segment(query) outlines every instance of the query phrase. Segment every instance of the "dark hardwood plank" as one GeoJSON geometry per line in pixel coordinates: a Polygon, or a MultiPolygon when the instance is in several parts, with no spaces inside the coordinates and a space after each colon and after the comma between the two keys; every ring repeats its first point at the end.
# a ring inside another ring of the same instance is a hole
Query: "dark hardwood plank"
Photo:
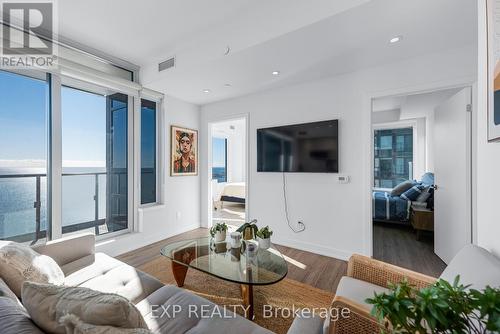
{"type": "Polygon", "coordinates": [[[373,257],[379,260],[403,267],[435,277],[439,276],[447,265],[434,253],[433,237],[432,233],[423,233],[421,240],[416,240],[416,235],[411,227],[407,226],[391,224],[375,223],[373,230],[373,257]]]}

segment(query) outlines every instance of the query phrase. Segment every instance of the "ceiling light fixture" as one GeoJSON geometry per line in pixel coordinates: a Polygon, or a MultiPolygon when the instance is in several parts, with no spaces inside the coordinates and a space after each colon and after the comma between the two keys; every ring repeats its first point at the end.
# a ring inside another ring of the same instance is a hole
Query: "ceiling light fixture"
{"type": "Polygon", "coordinates": [[[208,89],[204,89],[203,92],[205,93],[209,93],[212,91],[208,89]]]}
{"type": "Polygon", "coordinates": [[[391,38],[389,42],[392,44],[400,42],[402,40],[402,36],[396,36],[392,38],[391,38]]]}
{"type": "Polygon", "coordinates": [[[272,74],[274,76],[278,76],[280,73],[280,71],[273,71],[272,74]]]}

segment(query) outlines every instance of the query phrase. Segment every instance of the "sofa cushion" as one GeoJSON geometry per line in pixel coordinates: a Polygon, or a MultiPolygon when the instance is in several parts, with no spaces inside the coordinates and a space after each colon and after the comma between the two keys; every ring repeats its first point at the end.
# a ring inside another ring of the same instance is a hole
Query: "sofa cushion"
{"type": "Polygon", "coordinates": [[[58,264],[51,258],[47,256],[39,254],[29,247],[29,246],[17,243],[10,243],[0,248],[0,275],[10,288],[18,297],[21,296],[21,289],[24,281],[30,281],[44,283],[62,284],[64,281],[64,275],[58,264]]]}
{"type": "Polygon", "coordinates": [[[4,297],[9,298],[13,300],[21,305],[19,299],[3,280],[0,277],[0,297],[4,297]]]}
{"type": "Polygon", "coordinates": [[[389,292],[389,290],[383,287],[376,285],[360,280],[346,276],[341,278],[341,279],[337,288],[336,296],[340,296],[346,298],[355,302],[361,305],[365,305],[368,309],[372,309],[372,305],[368,304],[365,300],[374,296],[374,292],[380,294],[380,293],[389,292]]]}
{"type": "Polygon", "coordinates": [[[271,334],[273,333],[242,317],[220,307],[205,299],[183,289],[178,288],[172,285],[167,285],[156,291],[138,304],[136,306],[143,316],[150,330],[156,333],[173,333],[208,334],[230,333],[251,334],[271,334]],[[179,312],[174,314],[174,306],[179,312]],[[218,316],[220,313],[222,317],[218,316]]]}
{"type": "Polygon", "coordinates": [[[22,297],[23,303],[34,322],[41,328],[50,333],[56,333],[65,334],[65,327],[59,323],[59,319],[64,315],[69,313],[74,314],[87,323],[98,325],[106,325],[127,328],[147,328],[143,318],[135,306],[124,297],[114,294],[108,294],[81,287],[68,287],[45,284],[41,284],[30,282],[23,283],[22,297]]]}
{"type": "Polygon", "coordinates": [[[33,322],[24,308],[16,301],[10,298],[4,297],[0,297],[0,333],[5,334],[44,334],[33,322]]]}
{"type": "Polygon", "coordinates": [[[453,282],[456,276],[460,274],[460,283],[467,285],[471,284],[471,288],[482,290],[488,285],[496,288],[500,287],[500,259],[481,247],[474,245],[467,245],[458,252],[443,272],[440,277],[441,278],[449,282],[453,282]]]}
{"type": "Polygon", "coordinates": [[[288,334],[301,334],[305,333],[312,334],[329,334],[329,324],[324,322],[330,320],[329,318],[326,320],[318,316],[319,315],[304,317],[300,317],[298,314],[294,319],[292,324],[287,333],[288,334]]]}
{"type": "Polygon", "coordinates": [[[57,262],[60,266],[76,260],[84,256],[90,255],[95,252],[95,235],[90,232],[86,232],[67,236],[55,240],[49,241],[43,244],[34,245],[33,248],[38,253],[49,256],[57,262]]]}
{"type": "Polygon", "coordinates": [[[64,283],[69,286],[77,286],[86,287],[100,292],[113,293],[123,296],[135,304],[142,300],[155,291],[161,288],[163,284],[155,278],[105,254],[101,253],[97,253],[80,259],[63,266],[62,269],[67,275],[64,283]]]}
{"type": "Polygon", "coordinates": [[[109,326],[102,326],[85,323],[81,321],[78,317],[72,314],[68,314],[60,318],[60,323],[65,326],[66,334],[152,334],[149,330],[141,328],[120,328],[109,326]]]}

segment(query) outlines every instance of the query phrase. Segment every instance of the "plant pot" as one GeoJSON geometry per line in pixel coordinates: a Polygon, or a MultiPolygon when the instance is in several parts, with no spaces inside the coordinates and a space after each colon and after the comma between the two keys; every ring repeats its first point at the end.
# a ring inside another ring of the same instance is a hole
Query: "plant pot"
{"type": "Polygon", "coordinates": [[[266,249],[270,248],[271,244],[270,238],[263,239],[259,237],[257,237],[260,250],[261,249],[266,249]]]}
{"type": "Polygon", "coordinates": [[[214,238],[215,242],[220,242],[225,241],[226,237],[226,231],[217,231],[215,234],[214,238]]]}

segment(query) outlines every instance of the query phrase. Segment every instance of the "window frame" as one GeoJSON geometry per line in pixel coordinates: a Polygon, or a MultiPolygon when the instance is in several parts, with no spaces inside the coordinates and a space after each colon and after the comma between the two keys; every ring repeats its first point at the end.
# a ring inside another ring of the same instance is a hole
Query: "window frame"
{"type": "Polygon", "coordinates": [[[372,125],[372,154],[372,177],[371,182],[373,191],[374,190],[389,191],[393,189],[391,188],[376,187],[374,184],[375,178],[375,151],[375,145],[374,147],[375,132],[379,130],[393,130],[407,128],[412,128],[413,135],[412,136],[412,144],[413,150],[412,172],[410,176],[413,179],[415,175],[416,166],[419,166],[422,162],[418,161],[418,154],[419,150],[418,143],[418,131],[417,120],[410,120],[406,121],[402,121],[385,123],[378,123],[372,125]]]}

